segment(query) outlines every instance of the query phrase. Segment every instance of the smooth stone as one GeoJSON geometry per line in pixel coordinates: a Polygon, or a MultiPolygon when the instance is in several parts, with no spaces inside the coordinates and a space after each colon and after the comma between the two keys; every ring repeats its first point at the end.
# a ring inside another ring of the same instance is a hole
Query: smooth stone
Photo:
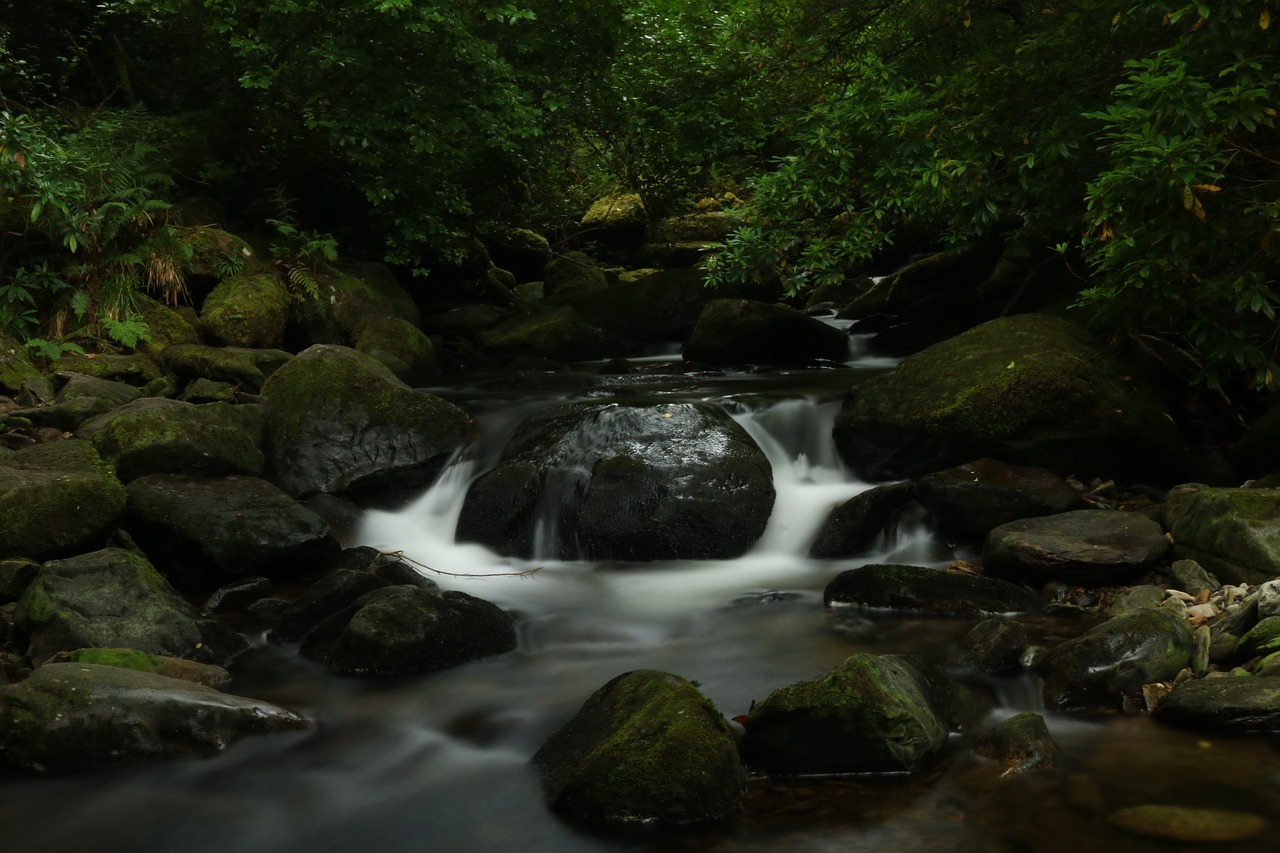
{"type": "Polygon", "coordinates": [[[1259,836],[1270,827],[1270,821],[1258,815],[1234,810],[1173,805],[1149,804],[1122,809],[1111,814],[1107,819],[1108,823],[1132,833],[1148,837],[1187,843],[1217,843],[1247,840],[1259,836]]]}
{"type": "Polygon", "coordinates": [[[983,564],[991,574],[1022,580],[1061,580],[1085,584],[1107,584],[1125,579],[1156,563],[1170,547],[1160,525],[1145,516],[1134,513],[1102,510],[1081,510],[1057,515],[1019,520],[995,528],[987,537],[983,550],[983,564]]]}

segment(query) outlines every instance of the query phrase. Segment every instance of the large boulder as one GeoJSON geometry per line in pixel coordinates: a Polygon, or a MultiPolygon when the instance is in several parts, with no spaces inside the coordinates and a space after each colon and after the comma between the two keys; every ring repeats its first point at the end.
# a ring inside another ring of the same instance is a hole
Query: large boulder
{"type": "Polygon", "coordinates": [[[849,340],[847,335],[838,329],[786,306],[741,299],[715,299],[706,305],[684,346],[683,356],[690,361],[721,365],[753,364],[786,367],[803,367],[819,361],[843,362],[849,358],[849,340]]]}
{"type": "Polygon", "coordinates": [[[610,349],[600,329],[587,323],[573,307],[568,305],[540,307],[531,314],[518,314],[479,334],[481,347],[498,358],[508,360],[520,357],[542,358],[559,361],[576,361],[601,357],[610,349]]]}
{"type": "Polygon", "coordinates": [[[747,782],[732,731],[723,717],[693,684],[675,675],[648,669],[621,674],[595,692],[571,720],[544,742],[532,759],[542,772],[547,800],[552,808],[580,821],[598,824],[684,824],[713,821],[733,815],[742,808],[747,782]]]}
{"type": "Polygon", "coordinates": [[[548,240],[537,232],[521,228],[513,228],[503,230],[489,237],[486,243],[487,252],[496,267],[509,271],[519,283],[524,283],[540,279],[551,256],[551,248],[548,240]]]}
{"type": "Polygon", "coordinates": [[[1155,717],[1163,722],[1203,730],[1246,732],[1280,732],[1280,678],[1239,676],[1206,678],[1182,683],[1160,701],[1155,710],[1155,717]]]}
{"type": "Polygon", "coordinates": [[[340,550],[325,520],[266,480],[245,476],[207,477],[176,474],[154,474],[137,479],[128,485],[129,528],[156,562],[185,589],[208,591],[240,578],[259,576],[280,579],[321,567],[340,550]]]}
{"type": "Polygon", "coordinates": [[[161,364],[182,382],[204,379],[228,383],[250,393],[257,393],[267,378],[294,356],[284,350],[235,347],[216,347],[197,344],[174,344],[166,347],[160,356],[161,364]]]}
{"type": "Polygon", "coordinates": [[[13,765],[36,772],[76,771],[162,758],[210,755],[247,736],[304,729],[309,725],[306,719],[288,710],[261,701],[225,694],[205,686],[161,675],[112,666],[83,663],[56,663],[41,667],[22,683],[0,688],[0,748],[13,765]]]}
{"type": "Polygon", "coordinates": [[[1182,441],[1157,400],[1115,364],[1104,347],[1076,325],[1054,317],[1034,314],[995,319],[911,356],[890,372],[870,378],[855,389],[838,418],[832,435],[843,458],[862,476],[872,480],[919,476],[982,457],[997,458],[1011,464],[1032,465],[1085,478],[1095,476],[1163,483],[1177,482],[1186,464],[1182,441]]]}
{"type": "Polygon", "coordinates": [[[548,262],[544,271],[544,295],[549,296],[599,290],[608,288],[608,280],[603,270],[588,256],[583,252],[575,251],[553,258],[548,262]]]}
{"type": "Polygon", "coordinates": [[[398,282],[393,272],[383,264],[366,263],[342,272],[326,268],[317,271],[315,277],[318,299],[307,298],[295,303],[294,326],[307,343],[354,346],[354,331],[368,317],[398,317],[415,326],[421,322],[421,314],[413,299],[398,282]]]}
{"type": "Polygon", "coordinates": [[[123,383],[79,374],[64,374],[65,382],[56,394],[53,405],[23,410],[17,413],[28,418],[35,426],[47,426],[69,432],[74,431],[86,421],[136,400],[143,394],[137,387],[123,383]]]}
{"type": "Polygon", "coordinates": [[[125,491],[109,464],[103,461],[89,442],[72,440],[37,444],[0,458],[0,557],[21,556],[38,559],[69,553],[94,541],[111,527],[125,507],[125,491]]]}
{"type": "Polygon", "coordinates": [[[411,385],[422,385],[440,373],[433,344],[421,329],[403,318],[390,316],[370,316],[359,322],[352,332],[353,346],[383,364],[403,381],[411,385]]]}
{"type": "Polygon", "coordinates": [[[920,480],[917,499],[929,512],[937,525],[946,532],[968,538],[981,538],[998,525],[1024,518],[1056,514],[1085,508],[1086,504],[1062,476],[1041,468],[1009,465],[992,459],[981,459],[928,475],[920,480]]]}
{"type": "Polygon", "coordinates": [[[847,605],[923,612],[943,616],[973,616],[1000,613],[1025,613],[1042,611],[1044,604],[1038,594],[1025,587],[999,579],[907,565],[881,565],[865,566],[843,572],[829,583],[823,593],[826,605],[847,605]]]}
{"type": "Polygon", "coordinates": [[[885,529],[894,517],[917,497],[917,484],[907,481],[872,488],[862,492],[831,510],[810,549],[809,556],[815,559],[843,559],[857,556],[871,549],[880,539],[885,529]]]}
{"type": "Polygon", "coordinates": [[[257,348],[272,348],[281,346],[284,340],[290,313],[291,299],[288,289],[278,277],[270,273],[252,275],[238,275],[223,280],[207,296],[201,310],[201,322],[206,333],[217,343],[229,346],[257,348]]]}
{"type": "Polygon", "coordinates": [[[1056,765],[1060,749],[1049,731],[1042,715],[1032,712],[1023,712],[1005,720],[980,736],[974,750],[975,755],[1000,762],[1006,768],[1002,776],[1052,769],[1056,765]]]}
{"type": "Polygon", "coordinates": [[[615,337],[631,343],[684,341],[690,336],[706,304],[718,295],[717,291],[706,286],[705,272],[689,269],[670,269],[653,272],[634,281],[626,281],[602,290],[594,290],[550,298],[550,304],[569,304],[588,323],[615,337]]]}
{"type": "Polygon", "coordinates": [[[583,238],[601,246],[616,258],[625,258],[639,249],[645,243],[648,233],[649,215],[640,195],[635,193],[613,193],[596,200],[585,213],[580,223],[583,238]]]}
{"type": "Polygon", "coordinates": [[[541,553],[565,559],[630,560],[729,558],[744,554],[762,533],[772,509],[774,490],[769,462],[747,433],[718,409],[692,402],[662,405],[572,404],[545,409],[528,419],[511,439],[498,465],[472,483],[458,523],[458,540],[478,542],[504,554],[532,557],[540,528],[544,543],[541,553]]]}
{"type": "Polygon", "coordinates": [[[33,383],[47,390],[48,383],[32,363],[27,352],[27,348],[12,338],[0,337],[0,395],[15,396],[33,383]]]}
{"type": "Polygon", "coordinates": [[[116,381],[141,387],[161,377],[162,371],[151,355],[138,352],[122,355],[67,352],[53,361],[49,369],[55,373],[76,373],[112,381],[116,381]]]}
{"type": "Polygon", "coordinates": [[[750,711],[742,750],[749,765],[771,773],[793,775],[840,773],[913,773],[928,768],[939,758],[947,743],[948,729],[933,691],[932,680],[909,660],[897,655],[855,654],[823,678],[777,689],[750,711]]]}
{"type": "Polygon", "coordinates": [[[43,661],[55,653],[86,648],[130,648],[149,653],[224,665],[248,648],[248,641],[221,622],[202,620],[144,556],[120,549],[110,548],[79,556],[45,563],[22,595],[14,615],[15,622],[30,638],[30,657],[43,661]]]}
{"type": "Polygon", "coordinates": [[[230,474],[261,475],[264,464],[261,417],[257,406],[235,406],[225,403],[194,404],[161,398],[143,398],[113,411],[109,420],[93,432],[92,442],[104,459],[114,463],[118,476],[124,483],[155,472],[213,475],[230,474]]]}
{"type": "Polygon", "coordinates": [[[1228,489],[1186,485],[1171,490],[1161,510],[1163,521],[1173,540],[1173,558],[1194,560],[1226,582],[1259,584],[1280,576],[1280,489],[1228,489]]]}
{"type": "Polygon", "coordinates": [[[318,493],[347,494],[383,489],[408,490],[421,488],[432,480],[448,457],[463,443],[469,420],[462,410],[430,394],[411,389],[373,358],[346,347],[316,345],[303,352],[274,374],[264,387],[261,397],[266,426],[267,469],[271,479],[296,498],[318,493]]]}
{"type": "Polygon", "coordinates": [[[983,547],[983,562],[987,572],[1017,580],[1037,582],[1056,580],[1095,585],[1102,585],[1124,580],[1155,564],[1169,550],[1169,543],[1160,524],[1139,513],[1087,509],[1009,522],[994,529],[988,534],[983,547]]]}

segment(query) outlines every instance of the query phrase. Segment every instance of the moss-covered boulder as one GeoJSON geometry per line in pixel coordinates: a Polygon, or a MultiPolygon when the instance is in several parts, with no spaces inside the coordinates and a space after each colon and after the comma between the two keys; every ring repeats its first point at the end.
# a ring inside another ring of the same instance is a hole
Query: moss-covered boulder
{"type": "Polygon", "coordinates": [[[600,290],[608,288],[608,281],[604,272],[589,256],[582,252],[574,251],[551,259],[546,265],[543,278],[545,295],[550,296],[600,290]]]}
{"type": "Polygon", "coordinates": [[[291,307],[291,298],[287,288],[275,274],[261,273],[254,275],[238,275],[223,280],[209,293],[202,306],[200,317],[205,332],[217,343],[227,346],[258,348],[275,348],[283,344],[291,307]]]}
{"type": "Polygon", "coordinates": [[[57,392],[51,405],[22,410],[18,413],[29,419],[33,425],[52,427],[65,432],[73,432],[86,421],[138,399],[143,392],[135,386],[80,374],[63,374],[65,382],[57,392]]]}
{"type": "Polygon", "coordinates": [[[264,270],[266,265],[245,240],[227,231],[206,225],[177,228],[175,234],[176,238],[190,250],[187,261],[188,277],[196,281],[199,299],[203,296],[213,284],[223,279],[228,272],[252,274],[264,270]]]}
{"type": "Polygon", "coordinates": [[[523,423],[508,444],[498,465],[472,483],[458,523],[458,539],[479,542],[505,555],[533,556],[536,532],[541,527],[544,555],[566,559],[629,560],[728,558],[743,555],[762,534],[775,501],[772,474],[767,458],[742,428],[717,409],[693,402],[662,405],[571,404],[544,409],[523,423]]]}
{"type": "Polygon", "coordinates": [[[144,556],[117,548],[110,548],[44,564],[19,601],[13,619],[30,638],[29,656],[40,662],[56,653],[87,648],[130,648],[144,652],[224,665],[248,648],[248,641],[221,622],[203,620],[144,556]]]}
{"type": "Polygon", "coordinates": [[[235,347],[217,347],[193,344],[189,345],[169,345],[161,355],[161,363],[183,383],[202,378],[231,384],[250,393],[258,392],[268,377],[294,357],[284,350],[235,347]]]}
{"type": "Polygon", "coordinates": [[[514,619],[494,604],[456,591],[440,593],[401,583],[365,593],[349,607],[329,617],[308,632],[301,645],[302,654],[326,662],[333,672],[343,675],[366,676],[392,676],[422,673],[453,667],[514,651],[517,643],[514,619]]]}
{"type": "Polygon", "coordinates": [[[990,532],[983,545],[983,563],[988,573],[1022,581],[1040,582],[1056,580],[1095,585],[1102,585],[1122,581],[1155,564],[1169,550],[1169,543],[1160,524],[1140,513],[1085,509],[1054,515],[1023,519],[1001,525],[990,532]]]}
{"type": "Polygon", "coordinates": [[[51,372],[77,373],[102,379],[121,382],[140,387],[146,386],[163,375],[160,367],[151,355],[139,352],[127,355],[122,355],[67,352],[53,361],[50,367],[51,372]]]}
{"type": "Polygon", "coordinates": [[[319,493],[348,494],[378,490],[413,490],[423,487],[435,477],[444,461],[460,447],[469,425],[466,413],[437,397],[411,389],[376,360],[356,350],[319,344],[308,349],[275,373],[263,388],[261,400],[265,416],[269,478],[297,498],[319,493]]]}
{"type": "Polygon", "coordinates": [[[164,572],[185,588],[208,592],[233,580],[259,575],[278,580],[322,567],[341,550],[326,521],[266,480],[248,476],[209,477],[177,474],[156,474],[138,478],[129,484],[127,510],[129,529],[164,572]]]}
{"type": "Polygon", "coordinates": [[[1173,558],[1194,560],[1226,582],[1259,584],[1280,576],[1280,489],[1224,489],[1187,485],[1170,490],[1160,516],[1173,538],[1173,558]]]}
{"type": "Polygon", "coordinates": [[[928,510],[935,523],[946,532],[971,539],[981,539],[997,526],[1020,519],[1063,513],[1088,506],[1061,475],[1042,468],[1010,465],[991,459],[981,459],[928,475],[919,481],[918,501],[928,510]]]}
{"type": "Polygon", "coordinates": [[[1039,612],[1044,608],[1040,596],[1026,587],[1003,580],[964,573],[943,571],[918,566],[877,564],[844,571],[829,583],[824,592],[824,601],[828,606],[847,605],[917,611],[946,616],[972,616],[996,613],[1039,612]]]}
{"type": "Polygon", "coordinates": [[[1000,762],[1005,768],[1002,776],[1053,769],[1056,765],[1060,749],[1049,731],[1042,715],[1032,712],[1024,712],[1013,716],[1001,722],[979,737],[973,751],[975,755],[1000,762]]]}
{"type": "Polygon", "coordinates": [[[1105,349],[1080,327],[1055,317],[1032,314],[992,320],[907,358],[895,370],[870,378],[856,388],[837,419],[833,434],[842,457],[861,475],[870,479],[892,479],[922,475],[982,457],[1089,477],[1168,484],[1180,480],[1187,465],[1182,441],[1157,400],[1115,364],[1105,349]]]}
{"type": "Polygon", "coordinates": [[[587,323],[602,330],[609,335],[633,344],[685,341],[692,332],[707,303],[723,293],[706,286],[705,272],[691,269],[658,270],[633,281],[623,281],[606,289],[575,293],[551,298],[550,303],[571,305],[587,323]]]}
{"type": "Polygon", "coordinates": [[[168,677],[211,687],[216,687],[230,681],[231,677],[228,670],[220,666],[160,655],[151,654],[128,648],[87,648],[57,654],[51,663],[72,663],[119,667],[168,677]]]}
{"type": "Polygon", "coordinates": [[[544,269],[551,256],[551,249],[548,240],[540,234],[529,229],[513,228],[503,230],[490,236],[486,241],[487,251],[494,265],[511,273],[517,281],[523,283],[540,279],[544,269]]]}
{"type": "Polygon", "coordinates": [[[1243,732],[1280,732],[1280,677],[1235,676],[1206,678],[1182,683],[1160,701],[1153,714],[1159,721],[1195,729],[1243,732]]]}
{"type": "Polygon", "coordinates": [[[731,729],[722,716],[692,683],[672,674],[641,669],[618,676],[596,691],[569,722],[552,735],[532,758],[542,773],[547,801],[553,809],[577,820],[594,824],[688,824],[720,820],[739,812],[744,800],[746,779],[731,729]]]}
{"type": "Polygon", "coordinates": [[[1054,710],[1076,710],[1117,707],[1125,694],[1137,693],[1144,684],[1172,679],[1189,663],[1192,646],[1192,632],[1183,616],[1159,607],[1112,618],[1051,650],[1040,662],[1039,668],[1044,679],[1043,694],[1047,707],[1054,710]]]}
{"type": "Polygon", "coordinates": [[[610,348],[605,337],[599,329],[587,323],[575,309],[567,305],[555,306],[548,305],[539,308],[529,315],[517,315],[480,334],[479,341],[482,348],[503,361],[523,357],[543,358],[559,361],[576,361],[602,357],[610,348]]]}
{"type": "Polygon", "coordinates": [[[41,667],[22,683],[0,688],[0,746],[8,760],[22,769],[39,772],[76,771],[164,758],[213,755],[246,736],[306,729],[308,721],[295,713],[261,701],[225,694],[213,689],[163,675],[89,663],[58,663],[41,667]]]}
{"type": "Polygon", "coordinates": [[[355,328],[352,335],[354,347],[377,360],[393,372],[398,378],[411,385],[421,385],[440,373],[434,347],[431,341],[418,327],[399,317],[385,316],[370,316],[361,321],[355,328]]]}
{"type": "Polygon", "coordinates": [[[0,458],[0,542],[0,557],[23,557],[42,559],[71,552],[94,541],[110,529],[125,507],[125,491],[109,464],[103,461],[89,442],[72,440],[37,444],[0,458]]]}
{"type": "Polygon", "coordinates": [[[616,257],[623,257],[638,250],[646,241],[648,233],[648,213],[639,194],[635,193],[614,193],[602,197],[594,202],[584,215],[580,223],[582,237],[601,246],[616,257]]]}
{"type": "Polygon", "coordinates": [[[929,679],[902,656],[859,653],[849,658],[823,678],[778,689],[751,710],[741,750],[749,765],[771,773],[793,775],[844,773],[915,773],[936,763],[947,743],[948,729],[941,716],[929,679]]]}
{"type": "Polygon", "coordinates": [[[25,558],[0,559],[0,605],[16,602],[30,584],[39,570],[40,564],[33,560],[25,558]]]}
{"type": "Polygon", "coordinates": [[[395,316],[415,326],[421,322],[421,314],[414,300],[399,283],[392,271],[383,264],[369,263],[355,266],[343,271],[323,268],[316,277],[319,299],[305,298],[295,304],[293,315],[294,329],[306,343],[354,346],[353,334],[358,325],[368,317],[395,316]]]}
{"type": "Polygon", "coordinates": [[[857,556],[871,549],[880,539],[883,532],[895,516],[916,498],[917,487],[914,482],[907,481],[868,489],[832,509],[810,548],[809,556],[815,559],[841,559],[857,556]]]}
{"type": "Polygon", "coordinates": [[[984,675],[997,676],[1009,675],[1020,671],[1022,655],[1030,644],[1029,632],[1021,623],[1007,619],[993,618],[982,621],[960,640],[957,646],[959,663],[973,671],[984,675]]]}
{"type": "Polygon", "coordinates": [[[154,356],[171,344],[193,344],[199,341],[199,333],[183,314],[171,307],[155,299],[138,294],[138,307],[148,328],[149,334],[148,340],[139,344],[138,348],[142,351],[154,356]]]}
{"type": "Polygon", "coordinates": [[[236,406],[225,403],[194,404],[161,398],[144,398],[113,411],[110,420],[92,434],[92,442],[103,458],[115,465],[117,476],[125,483],[149,474],[172,473],[213,475],[230,474],[261,476],[264,464],[261,415],[257,406],[236,406]]]}
{"type": "Polygon", "coordinates": [[[820,361],[844,362],[849,356],[849,338],[843,331],[785,306],[739,299],[716,299],[706,305],[684,346],[683,355],[687,360],[720,365],[740,365],[747,364],[800,367],[820,361]]]}
{"type": "MultiPolygon", "coordinates": [[[[48,383],[31,362],[25,347],[12,338],[0,337],[0,395],[15,396],[31,383],[48,383]]],[[[46,396],[52,397],[51,393],[46,396]]]]}

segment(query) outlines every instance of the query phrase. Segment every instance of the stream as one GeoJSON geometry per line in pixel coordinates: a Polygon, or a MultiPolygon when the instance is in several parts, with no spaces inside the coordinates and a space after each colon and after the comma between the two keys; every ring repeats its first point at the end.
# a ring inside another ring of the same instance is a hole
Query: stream
{"type": "MultiPolygon", "coordinates": [[[[246,740],[217,757],[45,779],[0,771],[0,837],[6,850],[180,853],[491,851],[867,851],[1155,851],[1205,849],[1127,835],[1106,822],[1119,807],[1153,803],[1237,808],[1269,816],[1280,828],[1280,739],[1226,737],[1166,728],[1144,717],[1117,714],[1084,719],[1045,714],[1063,753],[1057,771],[1002,780],[993,765],[969,755],[970,738],[956,735],[947,758],[934,770],[918,777],[755,780],[742,815],[711,828],[599,834],[563,821],[545,809],[530,756],[600,685],[629,669],[658,668],[694,680],[727,717],[743,713],[777,687],[820,676],[856,651],[944,656],[976,622],[823,608],[822,589],[838,572],[875,561],[940,567],[971,555],[937,540],[921,516],[901,517],[872,554],[856,560],[814,561],[804,555],[829,510],[866,488],[839,462],[829,435],[846,389],[893,362],[858,356],[841,369],[651,379],[631,374],[590,392],[588,399],[705,401],[721,406],[750,433],[771,460],[778,498],[766,532],[750,553],[738,559],[629,565],[500,558],[482,547],[454,542],[454,529],[469,482],[495,463],[507,438],[530,412],[580,395],[517,388],[497,376],[450,377],[449,385],[428,389],[458,404],[476,419],[476,438],[426,493],[400,512],[371,512],[343,544],[369,544],[452,574],[435,576],[440,585],[491,600],[518,615],[519,649],[508,656],[425,676],[380,680],[345,679],[260,636],[227,690],[299,709],[318,723],[312,732],[246,740]]],[[[1025,710],[1044,711],[1033,678],[993,683],[998,719],[1025,710]]],[[[1082,630],[1076,622],[1039,617],[1037,627],[1052,638],[1082,630]]],[[[1214,850],[1274,851],[1274,837],[1214,846],[1214,850]]]]}

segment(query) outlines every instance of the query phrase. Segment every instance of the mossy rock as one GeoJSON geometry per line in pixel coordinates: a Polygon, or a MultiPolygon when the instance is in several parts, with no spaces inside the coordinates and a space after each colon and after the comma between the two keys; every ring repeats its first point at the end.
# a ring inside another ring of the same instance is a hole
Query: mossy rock
{"type": "Polygon", "coordinates": [[[74,432],[85,422],[138,399],[143,393],[141,389],[124,383],[101,379],[81,374],[61,374],[66,381],[58,391],[52,405],[23,410],[22,414],[30,419],[34,425],[52,427],[65,432],[74,432]]]}
{"type": "Polygon", "coordinates": [[[241,275],[228,278],[219,283],[207,297],[200,312],[203,327],[216,343],[226,346],[257,348],[276,348],[283,343],[290,314],[291,302],[289,291],[276,275],[268,273],[253,275],[241,275]]]}
{"type": "Polygon", "coordinates": [[[234,270],[238,273],[254,274],[266,270],[266,265],[245,240],[229,232],[210,226],[191,226],[176,229],[175,235],[179,241],[191,250],[187,263],[190,276],[207,281],[222,281],[224,271],[234,270]]]}
{"type": "Polygon", "coordinates": [[[144,556],[120,549],[110,548],[44,564],[24,593],[14,613],[15,622],[31,639],[29,654],[36,660],[45,660],[55,653],[86,648],[130,648],[149,653],[223,665],[248,649],[248,641],[223,623],[203,620],[144,556]]]}
{"type": "Polygon", "coordinates": [[[1223,489],[1189,485],[1171,490],[1161,508],[1161,517],[1173,540],[1173,558],[1194,560],[1225,582],[1259,584],[1280,576],[1280,489],[1223,489]]]}
{"type": "Polygon", "coordinates": [[[892,371],[872,377],[856,388],[838,417],[833,434],[842,457],[863,477],[882,480],[918,476],[982,457],[1089,477],[1157,483],[1178,482],[1187,464],[1182,441],[1159,402],[1113,362],[1104,347],[1075,324],[1050,316],[1033,314],[995,319],[909,357],[892,371]]]}
{"type": "Polygon", "coordinates": [[[250,393],[258,393],[266,380],[278,369],[294,357],[284,350],[235,347],[218,347],[202,345],[169,345],[161,355],[161,363],[183,383],[202,378],[229,383],[250,393]]]}
{"type": "Polygon", "coordinates": [[[555,810],[574,819],[593,824],[689,824],[721,820],[740,811],[745,797],[745,775],[731,730],[721,714],[691,683],[673,674],[652,670],[639,670],[617,676],[594,693],[571,720],[549,738],[531,759],[542,771],[547,802],[555,810]]]}
{"type": "Polygon", "coordinates": [[[421,385],[433,377],[438,376],[440,372],[433,343],[418,327],[399,317],[385,316],[370,316],[359,323],[353,331],[354,347],[379,361],[402,380],[411,385],[421,385]]]}
{"type": "Polygon", "coordinates": [[[1001,676],[1018,672],[1021,668],[1021,657],[1030,643],[1028,632],[1021,623],[1007,619],[991,618],[981,622],[960,640],[957,646],[959,662],[966,667],[982,675],[1001,676]]]}
{"type": "Polygon", "coordinates": [[[573,307],[563,306],[541,308],[531,315],[512,318],[480,334],[479,339],[481,346],[496,357],[507,360],[519,357],[535,357],[563,361],[576,361],[601,357],[608,349],[605,338],[598,329],[588,324],[573,307]]]}
{"type": "Polygon", "coordinates": [[[413,299],[398,282],[389,268],[382,264],[371,263],[355,266],[344,272],[325,268],[316,277],[319,299],[305,298],[295,304],[293,315],[295,327],[306,342],[313,344],[332,344],[350,346],[354,344],[353,334],[358,325],[369,316],[395,316],[415,326],[421,323],[421,314],[413,299]]]}
{"type": "Polygon", "coordinates": [[[0,604],[5,604],[17,601],[38,572],[40,564],[36,561],[24,558],[12,558],[10,559],[0,559],[0,604]]]}
{"type": "Polygon", "coordinates": [[[194,344],[198,342],[199,335],[195,327],[178,311],[156,300],[144,295],[138,296],[140,310],[149,330],[149,339],[139,344],[138,349],[154,356],[171,344],[194,344]]]}
{"type": "Polygon", "coordinates": [[[550,300],[550,304],[566,304],[572,306],[585,321],[610,335],[634,344],[683,341],[690,335],[707,303],[725,292],[707,287],[705,272],[689,269],[656,270],[635,280],[625,280],[606,289],[558,296],[550,300]]]}
{"type": "Polygon", "coordinates": [[[101,354],[81,354],[68,352],[53,361],[49,368],[51,372],[79,373],[101,379],[117,381],[141,387],[163,376],[160,367],[150,355],[142,353],[123,355],[101,354]]]}
{"type": "Polygon", "coordinates": [[[1132,834],[1175,844],[1179,846],[1241,842],[1262,836],[1273,830],[1273,822],[1260,815],[1234,809],[1211,808],[1184,804],[1148,804],[1119,809],[1107,816],[1107,823],[1132,834]]]}
{"type": "Polygon", "coordinates": [[[1245,675],[1228,677],[1221,676],[1184,682],[1163,698],[1155,709],[1154,717],[1162,722],[1199,730],[1246,732],[1280,732],[1280,677],[1253,677],[1245,675]]]}
{"type": "Polygon", "coordinates": [[[125,491],[109,464],[103,461],[89,442],[72,440],[38,444],[0,458],[0,507],[0,557],[22,557],[41,559],[68,553],[91,543],[110,529],[125,507],[125,491]]]}
{"type": "Polygon", "coordinates": [[[647,239],[649,215],[638,193],[614,193],[602,197],[593,203],[580,221],[582,238],[598,245],[612,253],[622,255],[633,252],[641,247],[647,239]]]}
{"type": "Polygon", "coordinates": [[[1050,733],[1042,715],[1031,712],[1024,712],[1008,718],[980,736],[973,754],[1000,762],[1005,766],[1004,776],[1029,772],[1049,770],[1055,767],[1060,751],[1058,745],[1050,733]]]}
{"type": "Polygon", "coordinates": [[[574,251],[554,258],[547,263],[543,274],[544,294],[548,296],[576,293],[605,289],[609,285],[604,271],[586,253],[574,251]]]}
{"type": "Polygon", "coordinates": [[[204,686],[158,674],[89,663],[57,663],[41,667],[20,684],[0,688],[0,749],[13,764],[29,771],[48,772],[78,771],[156,759],[214,754],[246,736],[306,729],[309,723],[300,715],[261,701],[226,694],[204,686]]]}
{"type": "Polygon", "coordinates": [[[801,367],[822,361],[843,362],[849,357],[849,338],[844,332],[786,306],[739,299],[716,299],[706,305],[683,348],[683,357],[692,361],[720,365],[741,365],[746,364],[801,367]]]}
{"type": "Polygon", "coordinates": [[[0,338],[0,394],[11,396],[18,394],[28,383],[42,381],[43,377],[29,359],[26,347],[10,338],[0,338]]]}
{"type": "Polygon", "coordinates": [[[128,648],[86,648],[56,655],[53,661],[117,667],[164,676],[211,687],[216,687],[231,680],[230,672],[222,667],[183,659],[152,654],[128,648]]]}
{"type": "Polygon", "coordinates": [[[264,463],[261,416],[256,406],[234,406],[227,403],[194,404],[160,398],[144,398],[113,411],[110,421],[94,432],[92,442],[103,458],[114,463],[118,477],[125,483],[149,474],[172,473],[216,475],[227,474],[262,475],[264,463]]]}
{"type": "Polygon", "coordinates": [[[922,612],[946,616],[969,616],[1019,612],[1040,612],[1044,604],[1037,593],[1023,586],[999,579],[914,566],[877,564],[842,572],[828,584],[824,592],[824,600],[827,605],[850,605],[922,612]]]}
{"type": "Polygon", "coordinates": [[[469,424],[465,412],[437,397],[410,388],[378,361],[356,350],[319,344],[309,348],[275,373],[263,388],[261,400],[265,413],[269,478],[295,497],[305,497],[316,493],[347,494],[383,489],[414,490],[429,484],[449,456],[461,445],[469,424]]]}
{"type": "Polygon", "coordinates": [[[514,228],[500,231],[489,238],[486,242],[488,254],[496,266],[512,273],[517,282],[523,283],[540,279],[544,269],[551,256],[551,249],[548,240],[540,234],[528,229],[514,228]]]}
{"type": "Polygon", "coordinates": [[[1161,524],[1139,513],[1082,508],[1071,512],[1022,519],[1002,524],[989,532],[982,549],[983,564],[988,573],[1018,581],[1039,583],[1054,580],[1097,586],[1121,582],[1156,564],[1170,548],[1161,524]]]}

